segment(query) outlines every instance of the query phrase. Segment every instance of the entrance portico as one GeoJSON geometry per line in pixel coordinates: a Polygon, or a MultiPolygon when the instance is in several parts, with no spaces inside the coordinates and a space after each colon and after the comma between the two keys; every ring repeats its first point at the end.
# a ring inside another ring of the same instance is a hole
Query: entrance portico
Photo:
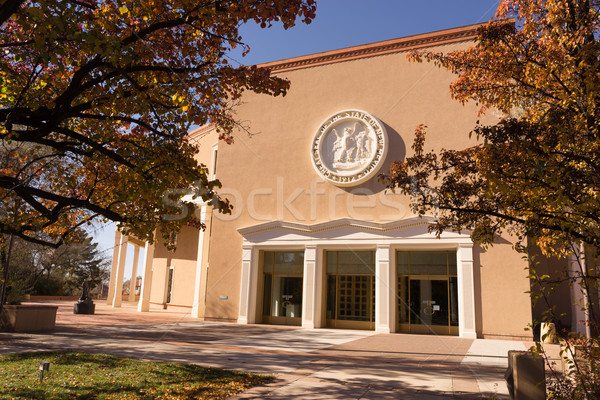
{"type": "Polygon", "coordinates": [[[301,326],[309,329],[326,327],[330,318],[330,306],[335,300],[337,309],[344,307],[345,313],[352,316],[344,321],[365,321],[371,318],[371,306],[374,311],[374,324],[370,327],[379,333],[389,333],[398,331],[397,308],[400,300],[397,285],[397,252],[402,251],[446,251],[455,257],[457,288],[458,336],[468,338],[476,338],[475,321],[473,265],[473,244],[468,234],[445,232],[439,237],[427,231],[432,219],[414,217],[392,222],[380,223],[345,218],[312,225],[275,221],[239,229],[238,232],[244,237],[243,250],[240,303],[238,323],[256,323],[267,322],[263,316],[263,304],[272,300],[265,299],[263,257],[264,252],[304,252],[303,270],[301,326]],[[364,263],[363,269],[372,269],[373,281],[368,278],[368,271],[362,272],[349,270],[332,275],[327,258],[333,257],[334,252],[359,255],[373,254],[373,264],[364,263]],[[328,290],[328,285],[337,289],[334,300],[328,290]],[[373,306],[370,299],[373,288],[375,293],[373,306]],[[330,279],[336,275],[338,280],[330,279]],[[350,278],[362,276],[367,278],[350,278]]]}

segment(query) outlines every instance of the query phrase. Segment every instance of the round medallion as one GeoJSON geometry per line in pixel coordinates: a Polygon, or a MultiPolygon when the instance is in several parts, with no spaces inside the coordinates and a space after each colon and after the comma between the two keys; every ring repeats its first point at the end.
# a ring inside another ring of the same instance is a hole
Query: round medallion
{"type": "Polygon", "coordinates": [[[313,165],[320,176],[338,186],[354,186],[364,182],[374,176],[380,169],[387,154],[387,134],[382,124],[374,117],[366,112],[358,110],[344,110],[333,115],[324,121],[316,132],[312,144],[311,153],[313,165]]]}

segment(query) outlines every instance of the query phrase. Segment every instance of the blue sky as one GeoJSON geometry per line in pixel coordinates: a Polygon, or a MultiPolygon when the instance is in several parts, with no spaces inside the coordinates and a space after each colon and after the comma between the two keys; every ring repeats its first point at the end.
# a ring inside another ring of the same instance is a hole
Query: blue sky
{"type": "MultiPolygon", "coordinates": [[[[234,64],[250,65],[358,45],[484,22],[493,17],[500,0],[317,0],[317,15],[314,21],[308,25],[300,24],[286,31],[277,24],[268,29],[262,29],[254,24],[247,24],[241,28],[242,39],[252,48],[246,57],[242,57],[239,51],[232,52],[229,56],[234,64]]],[[[91,230],[94,238],[99,244],[99,248],[106,251],[106,256],[111,258],[114,238],[114,224],[107,224],[91,230]]],[[[129,251],[125,275],[125,279],[131,277],[132,251],[129,251]]]]}
{"type": "Polygon", "coordinates": [[[249,24],[241,28],[242,36],[251,47],[250,54],[243,58],[238,54],[231,56],[241,63],[248,65],[298,56],[391,39],[488,21],[494,14],[499,0],[422,0],[418,1],[400,0],[317,0],[317,17],[310,25],[300,24],[286,31],[278,25],[268,29],[262,29],[254,24],[249,24]]]}

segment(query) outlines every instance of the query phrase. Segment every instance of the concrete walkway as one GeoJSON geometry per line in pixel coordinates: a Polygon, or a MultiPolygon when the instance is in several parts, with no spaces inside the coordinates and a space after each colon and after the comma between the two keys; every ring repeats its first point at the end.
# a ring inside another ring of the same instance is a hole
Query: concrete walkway
{"type": "Polygon", "coordinates": [[[455,337],[397,334],[383,335],[368,331],[336,330],[327,329],[305,330],[299,328],[262,325],[240,325],[228,323],[200,322],[189,317],[185,311],[167,312],[156,310],[146,313],[137,313],[134,306],[126,303],[119,309],[112,309],[99,300],[96,304],[96,315],[76,315],[72,313],[73,302],[55,302],[59,307],[56,331],[38,334],[0,333],[0,354],[31,351],[72,349],[81,351],[102,352],[131,358],[199,364],[205,366],[273,374],[277,377],[272,383],[252,389],[236,397],[242,399],[254,398],[283,399],[297,398],[308,399],[499,399],[509,398],[503,376],[507,363],[506,355],[509,349],[523,350],[532,343],[504,341],[463,339],[455,337]]]}

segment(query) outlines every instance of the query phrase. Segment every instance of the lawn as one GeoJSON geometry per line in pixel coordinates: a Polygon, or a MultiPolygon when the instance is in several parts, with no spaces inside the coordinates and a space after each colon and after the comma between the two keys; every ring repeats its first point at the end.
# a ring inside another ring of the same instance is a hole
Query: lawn
{"type": "Polygon", "coordinates": [[[121,358],[105,354],[69,352],[55,352],[51,353],[29,353],[0,356],[0,399],[223,399],[257,385],[270,381],[272,377],[248,373],[207,368],[191,365],[156,362],[150,362],[121,358]],[[43,383],[39,382],[39,366],[42,361],[50,361],[50,371],[44,373],[43,383]]]}

